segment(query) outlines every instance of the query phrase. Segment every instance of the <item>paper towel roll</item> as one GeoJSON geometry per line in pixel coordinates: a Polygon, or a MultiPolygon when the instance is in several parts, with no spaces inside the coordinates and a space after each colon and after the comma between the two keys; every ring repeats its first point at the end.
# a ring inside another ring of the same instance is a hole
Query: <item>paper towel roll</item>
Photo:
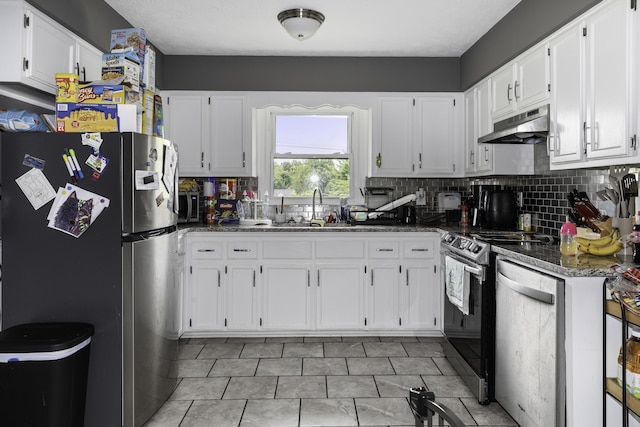
{"type": "Polygon", "coordinates": [[[213,197],[214,195],[214,189],[213,182],[207,181],[205,181],[203,187],[203,196],[206,197],[213,197]]]}

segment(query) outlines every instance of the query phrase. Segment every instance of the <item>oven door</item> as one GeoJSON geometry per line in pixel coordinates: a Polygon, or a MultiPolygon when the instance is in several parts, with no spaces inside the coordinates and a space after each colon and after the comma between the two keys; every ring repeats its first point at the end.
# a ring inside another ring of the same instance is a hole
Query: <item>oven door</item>
{"type": "Polygon", "coordinates": [[[488,266],[478,265],[465,258],[450,252],[443,248],[442,253],[443,266],[447,256],[465,264],[465,270],[469,277],[469,289],[468,314],[464,314],[458,307],[451,302],[447,296],[445,287],[443,328],[446,339],[445,354],[448,360],[457,372],[477,397],[480,403],[486,404],[493,399],[494,358],[495,312],[495,286],[492,271],[488,266]]]}

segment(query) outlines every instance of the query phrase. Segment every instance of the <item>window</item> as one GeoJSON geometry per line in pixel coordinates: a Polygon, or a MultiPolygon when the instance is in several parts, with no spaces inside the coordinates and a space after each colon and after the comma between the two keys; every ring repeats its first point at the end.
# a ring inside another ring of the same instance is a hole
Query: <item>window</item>
{"type": "Polygon", "coordinates": [[[311,107],[283,102],[289,106],[269,105],[255,108],[253,116],[258,163],[256,172],[259,179],[259,195],[266,191],[272,195],[272,200],[283,195],[287,204],[310,203],[314,188],[321,188],[325,203],[338,204],[340,198],[349,198],[351,204],[361,200],[359,188],[364,187],[371,134],[371,109],[352,105],[345,106],[325,105],[311,107]]]}
{"type": "Polygon", "coordinates": [[[273,152],[273,194],[294,197],[311,196],[315,187],[320,188],[325,197],[348,197],[350,192],[350,116],[326,114],[300,115],[275,115],[275,148],[273,152]]]}

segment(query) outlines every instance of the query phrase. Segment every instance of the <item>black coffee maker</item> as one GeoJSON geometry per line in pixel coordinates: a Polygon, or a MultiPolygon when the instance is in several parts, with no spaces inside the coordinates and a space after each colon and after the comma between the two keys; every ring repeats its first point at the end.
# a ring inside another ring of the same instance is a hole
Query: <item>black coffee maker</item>
{"type": "Polygon", "coordinates": [[[487,215],[487,210],[489,206],[489,197],[491,193],[497,190],[500,190],[500,185],[472,185],[472,191],[474,203],[473,207],[470,206],[469,217],[471,226],[476,227],[489,228],[489,221],[487,215]]]}

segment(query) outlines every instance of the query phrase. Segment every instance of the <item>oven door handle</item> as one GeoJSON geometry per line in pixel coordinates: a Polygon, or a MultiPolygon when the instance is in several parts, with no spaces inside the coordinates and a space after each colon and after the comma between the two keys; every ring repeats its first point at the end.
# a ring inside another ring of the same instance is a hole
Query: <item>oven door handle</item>
{"type": "Polygon", "coordinates": [[[483,276],[483,271],[481,267],[473,267],[468,265],[464,265],[464,270],[476,276],[481,277],[483,276]]]}
{"type": "Polygon", "coordinates": [[[460,262],[464,264],[464,270],[472,274],[477,277],[480,283],[483,283],[485,279],[485,267],[481,266],[469,264],[469,261],[465,261],[464,259],[449,252],[445,252],[444,255],[445,257],[449,257],[460,262]]]}

